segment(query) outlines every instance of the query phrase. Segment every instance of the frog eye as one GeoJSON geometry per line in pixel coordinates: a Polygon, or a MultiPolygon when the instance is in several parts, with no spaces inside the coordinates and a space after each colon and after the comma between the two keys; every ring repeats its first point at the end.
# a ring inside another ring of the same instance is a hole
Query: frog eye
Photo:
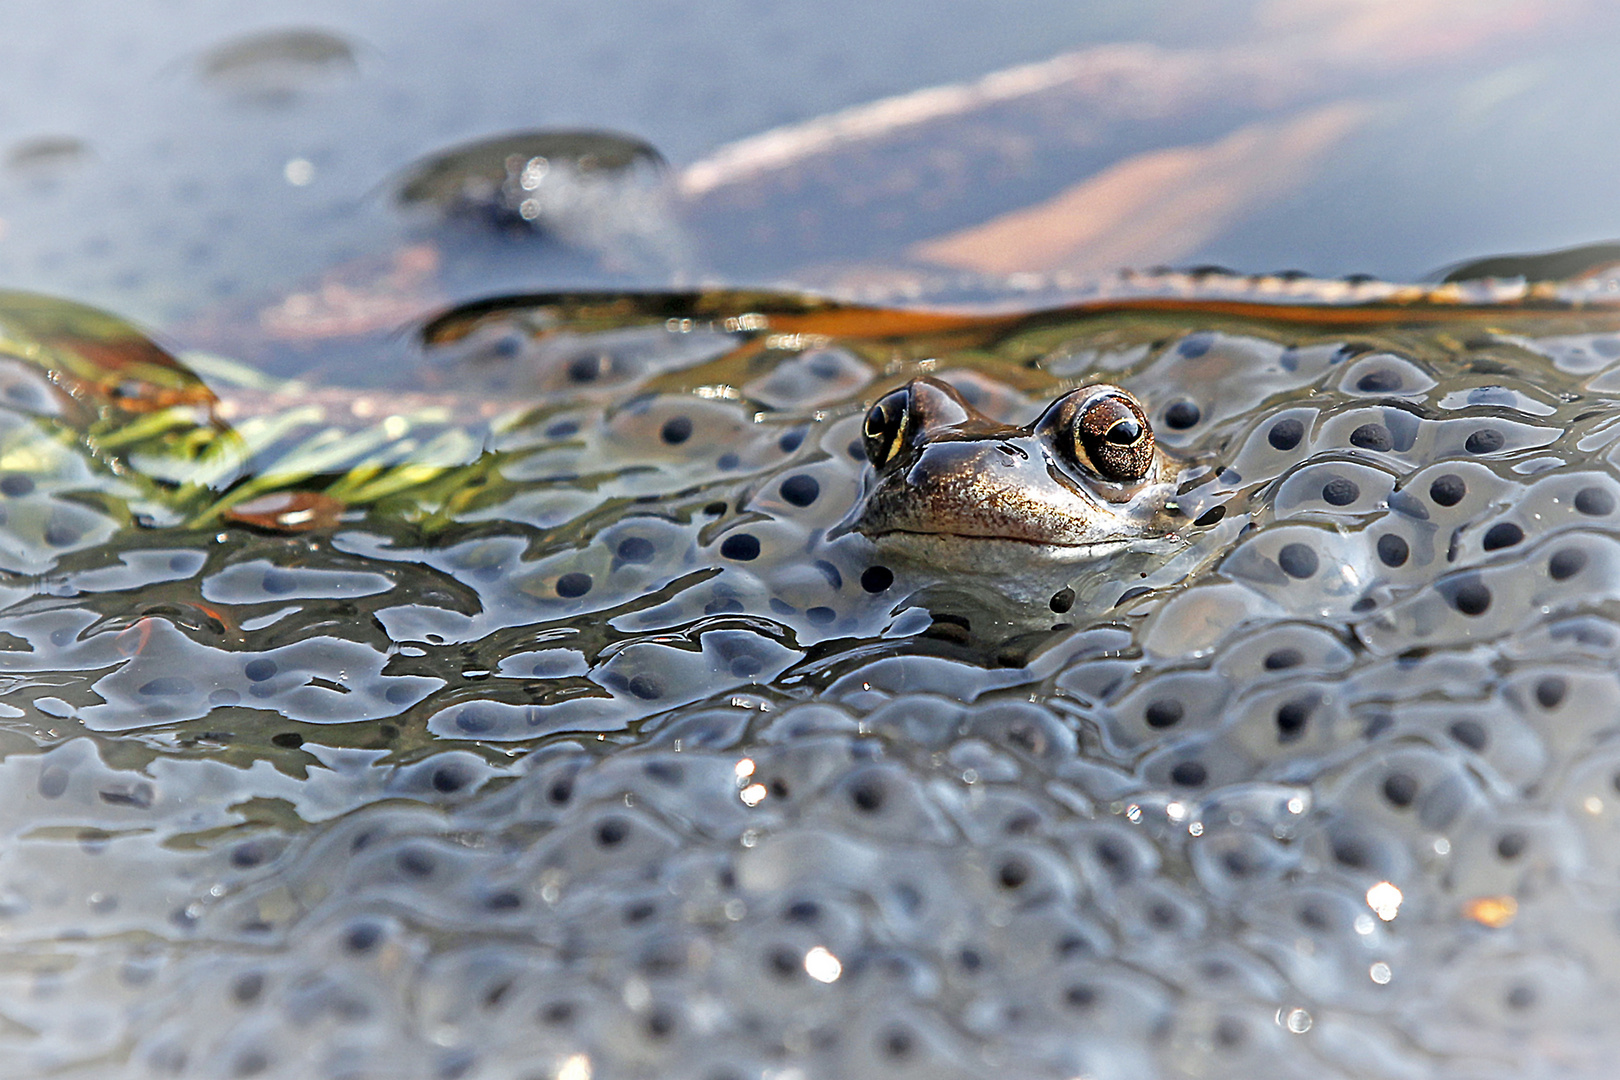
{"type": "Polygon", "coordinates": [[[1087,401],[1075,414],[1073,432],[1076,446],[1082,449],[1092,468],[1104,478],[1118,482],[1133,482],[1143,479],[1151,469],[1154,455],[1154,437],[1145,413],[1135,401],[1121,391],[1110,391],[1087,401]]]}
{"type": "Polygon", "coordinates": [[[878,400],[867,413],[862,430],[863,444],[867,458],[875,466],[882,466],[894,457],[904,445],[910,424],[910,387],[893,391],[878,400]]]}

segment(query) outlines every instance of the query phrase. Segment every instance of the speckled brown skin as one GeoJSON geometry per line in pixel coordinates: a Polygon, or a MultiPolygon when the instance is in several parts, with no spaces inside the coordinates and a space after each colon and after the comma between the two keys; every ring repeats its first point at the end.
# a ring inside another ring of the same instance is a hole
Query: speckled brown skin
{"type": "Polygon", "coordinates": [[[1166,508],[1177,469],[1153,443],[1140,408],[1120,389],[1100,384],[1079,389],[1056,400],[1037,420],[1023,428],[1002,424],[980,414],[949,385],[931,378],[918,378],[904,388],[904,398],[883,398],[873,412],[889,408],[888,442],[878,433],[875,457],[882,459],[867,477],[865,495],[850,518],[850,526],[887,550],[910,554],[933,563],[977,569],[1011,562],[1068,563],[1089,559],[1142,538],[1166,536],[1171,530],[1166,508]],[[1102,402],[1101,414],[1130,416],[1119,406],[1122,401],[1140,417],[1146,438],[1129,455],[1142,477],[1128,481],[1109,480],[1076,435],[1076,423],[1094,403],[1102,402]],[[907,410],[903,422],[894,411],[902,400],[907,410]]]}

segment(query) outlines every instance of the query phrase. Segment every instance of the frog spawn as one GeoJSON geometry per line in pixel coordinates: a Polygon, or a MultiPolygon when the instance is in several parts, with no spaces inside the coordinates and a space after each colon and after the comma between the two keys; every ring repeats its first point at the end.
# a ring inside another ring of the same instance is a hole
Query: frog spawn
{"type": "MultiPolygon", "coordinates": [[[[848,706],[799,706],[772,718],[737,709],[691,712],[640,749],[603,755],[561,746],[527,761],[517,782],[444,811],[377,805],[291,843],[271,832],[184,859],[145,844],[119,861],[148,860],[217,887],[148,899],[120,884],[97,894],[129,911],[177,905],[160,924],[166,947],[136,946],[114,970],[156,1000],[192,1003],[162,1022],[132,1003],[137,1060],[155,1075],[498,1075],[542,1059],[557,1073],[580,1054],[608,1075],[751,1075],[786,1053],[816,1075],[974,1074],[960,1063],[986,1061],[1030,1075],[1235,1075],[1365,1075],[1358,1039],[1414,1037],[1436,1052],[1519,1054],[1523,1030],[1596,1039],[1595,1019],[1570,1006],[1600,991],[1590,963],[1614,951],[1613,933],[1566,910],[1613,904],[1614,876],[1577,880],[1607,835],[1558,804],[1610,784],[1620,761],[1586,761],[1603,709],[1565,737],[1560,762],[1513,747],[1493,761],[1489,741],[1566,719],[1563,709],[1614,700],[1613,675],[1548,676],[1531,660],[1465,713],[1487,737],[1465,733],[1457,713],[1422,715],[1416,678],[1390,702],[1381,672],[1331,685],[1332,709],[1359,718],[1302,774],[1281,758],[1200,780],[1162,771],[1159,751],[1079,753],[1066,692],[1045,708],[1015,701],[970,709],[942,697],[855,690],[848,706]],[[1458,914],[1484,897],[1517,897],[1517,919],[1493,939],[1458,914]],[[1548,807],[1520,794],[1522,776],[1572,773],[1581,781],[1548,807]],[[1402,882],[1401,914],[1389,925],[1375,919],[1361,895],[1387,880],[1402,882]],[[1312,1053],[1278,1018],[1308,1012],[1312,1053]],[[1464,983],[1443,960],[1461,944],[1475,974],[1464,983]]],[[[1121,703],[1120,724],[1145,713],[1176,741],[1161,748],[1210,767],[1249,717],[1272,718],[1289,703],[1262,691],[1217,710],[1215,737],[1195,742],[1167,714],[1199,688],[1166,676],[1121,703]]],[[[134,778],[60,753],[32,788],[103,801],[134,778]]],[[[1073,645],[1081,664],[1106,664],[1117,633],[1073,645]]],[[[132,824],[178,790],[118,801],[132,824]]],[[[1232,673],[1256,662],[1245,641],[1223,651],[1215,668],[1232,673]]],[[[87,871],[87,885],[119,881],[117,864],[87,871]]],[[[1479,669],[1447,672],[1458,687],[1479,685],[1479,669]]],[[[128,848],[115,834],[86,865],[128,848]]],[[[84,914],[97,928],[129,918],[84,914]]]]}
{"type": "MultiPolygon", "coordinates": [[[[874,564],[862,549],[817,540],[853,499],[855,415],[754,417],[731,404],[662,394],[602,412],[560,410],[506,437],[515,489],[461,514],[468,530],[433,543],[359,521],[325,541],[272,541],[232,531],[200,561],[167,549],[56,558],[58,599],[12,610],[12,672],[78,669],[83,688],[25,700],[29,720],[178,732],[192,750],[119,765],[81,739],[5,762],[16,823],[0,895],[14,939],[34,941],[51,962],[11,973],[8,1016],[40,1035],[5,1035],[37,1072],[110,1054],[144,1075],[749,1076],[790,1063],[808,1075],[1368,1076],[1447,1075],[1602,1075],[1611,1054],[1600,1008],[1615,987],[1615,790],[1614,484],[1598,392],[1519,353],[1520,376],[1458,374],[1459,358],[1198,333],[1105,371],[1141,395],[1192,466],[1180,497],[1190,521],[1180,563],[1039,614],[1068,626],[996,654],[975,615],[905,605],[917,568],[874,564]],[[283,728],[249,770],[218,759],[250,718],[206,689],[274,709],[283,728]],[[171,607],[136,618],[130,580],[159,567],[171,607]],[[345,647],[343,692],[323,687],[309,650],[345,647]],[[548,748],[504,761],[469,749],[539,740],[548,748]],[[401,650],[387,655],[360,627],[373,617],[401,650]],[[277,751],[302,763],[303,777],[264,764],[277,751]],[[340,620],[314,618],[315,603],[349,605],[340,620]],[[577,628],[600,620],[613,632],[587,641],[577,628]],[[158,683],[183,663],[191,686],[158,683]]],[[[1013,394],[1000,407],[1025,420],[1031,403],[1013,394]]]]}

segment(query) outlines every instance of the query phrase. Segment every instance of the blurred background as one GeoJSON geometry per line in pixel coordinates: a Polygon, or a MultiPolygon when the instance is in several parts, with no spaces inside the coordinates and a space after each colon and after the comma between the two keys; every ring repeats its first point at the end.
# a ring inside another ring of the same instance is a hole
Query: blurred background
{"type": "Polygon", "coordinates": [[[183,338],[226,347],[256,335],[287,342],[389,330],[446,304],[513,291],[577,287],[639,288],[721,283],[798,286],[876,299],[1055,291],[1127,267],[1220,265],[1242,270],[1417,278],[1462,259],[1596,242],[1620,236],[1620,96],[1614,93],[1620,6],[1595,0],[1110,0],[705,1],[651,0],[290,0],[228,5],[200,0],[13,0],[0,9],[0,284],[97,303],[183,338]]]}

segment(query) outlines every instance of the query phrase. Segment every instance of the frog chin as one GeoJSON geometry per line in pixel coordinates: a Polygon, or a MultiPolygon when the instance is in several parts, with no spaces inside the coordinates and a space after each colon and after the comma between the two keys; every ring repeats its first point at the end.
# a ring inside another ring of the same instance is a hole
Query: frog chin
{"type": "Polygon", "coordinates": [[[951,572],[964,572],[987,576],[1024,576],[1043,568],[1062,573],[1127,549],[1146,538],[1128,537],[1076,544],[1045,542],[1015,538],[973,536],[939,532],[917,532],[893,530],[870,537],[880,556],[902,558],[925,567],[951,572]]]}
{"type": "Polygon", "coordinates": [[[1086,544],[1061,544],[943,534],[890,531],[870,538],[876,557],[891,565],[901,583],[930,606],[941,597],[968,595],[978,598],[961,609],[972,618],[974,611],[996,624],[1037,626],[1050,624],[1054,616],[1079,617],[1087,612],[1098,614],[1111,609],[1125,587],[1147,582],[1188,547],[1186,538],[1176,533],[1140,534],[1086,544]],[[1052,603],[1061,593],[1065,597],[1061,607],[1052,603]]]}

